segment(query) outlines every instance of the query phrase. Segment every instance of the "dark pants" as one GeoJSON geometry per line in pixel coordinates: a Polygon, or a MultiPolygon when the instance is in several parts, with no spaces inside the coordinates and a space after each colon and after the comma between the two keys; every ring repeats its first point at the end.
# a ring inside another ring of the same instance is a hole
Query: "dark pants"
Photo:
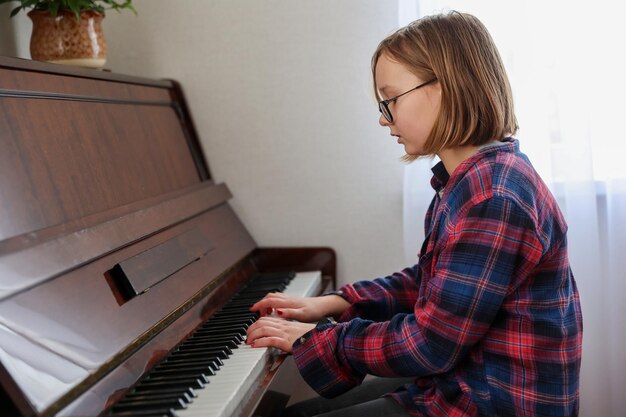
{"type": "Polygon", "coordinates": [[[376,378],[367,381],[351,390],[333,399],[318,397],[297,403],[285,409],[282,417],[310,417],[314,416],[327,417],[376,417],[383,416],[406,417],[410,414],[399,404],[389,397],[379,398],[384,394],[388,393],[405,384],[413,383],[413,378],[376,378]]]}

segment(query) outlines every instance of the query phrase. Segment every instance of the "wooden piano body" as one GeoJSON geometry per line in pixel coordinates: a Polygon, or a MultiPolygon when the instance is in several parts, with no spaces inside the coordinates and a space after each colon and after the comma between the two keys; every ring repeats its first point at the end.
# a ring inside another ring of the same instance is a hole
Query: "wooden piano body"
{"type": "MultiPolygon", "coordinates": [[[[84,416],[105,414],[142,376],[231,297],[239,287],[259,271],[295,270],[321,270],[326,289],[334,287],[335,255],[329,248],[259,248],[227,202],[231,195],[226,185],[213,183],[181,89],[177,82],[139,78],[0,57],[0,416],[84,416]]],[[[273,376],[269,371],[254,387],[238,409],[238,415],[251,415],[273,376]]]]}

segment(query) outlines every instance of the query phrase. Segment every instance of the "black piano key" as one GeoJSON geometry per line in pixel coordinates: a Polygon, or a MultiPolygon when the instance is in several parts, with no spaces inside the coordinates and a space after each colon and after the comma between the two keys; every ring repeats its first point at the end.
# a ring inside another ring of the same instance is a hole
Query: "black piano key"
{"type": "Polygon", "coordinates": [[[207,357],[211,358],[216,357],[226,359],[232,355],[233,350],[229,348],[224,348],[212,346],[202,346],[186,345],[178,348],[171,357],[171,359],[190,358],[199,357],[197,358],[203,359],[207,357]]]}
{"type": "Polygon", "coordinates": [[[220,329],[225,330],[229,328],[237,329],[246,328],[246,324],[250,324],[257,320],[256,318],[241,319],[233,318],[235,319],[223,318],[217,319],[210,319],[206,322],[197,330],[200,331],[214,329],[220,329]]]}
{"type": "Polygon", "coordinates": [[[156,388],[173,388],[177,387],[194,388],[204,388],[205,384],[204,382],[197,378],[187,378],[186,380],[168,381],[148,381],[150,380],[143,381],[135,387],[135,390],[140,391],[145,389],[156,388]]]}
{"type": "Polygon", "coordinates": [[[212,356],[202,357],[203,356],[188,358],[190,357],[171,356],[165,363],[164,361],[161,365],[159,365],[163,367],[158,369],[164,369],[162,368],[171,369],[180,368],[192,366],[205,366],[212,367],[216,370],[220,369],[223,364],[223,360],[220,358],[212,356]],[[216,361],[219,359],[219,362],[216,361]]]}
{"type": "Polygon", "coordinates": [[[204,355],[211,355],[217,352],[225,352],[229,356],[233,354],[233,351],[230,347],[222,345],[214,346],[216,345],[212,343],[208,343],[203,346],[201,345],[191,345],[193,344],[179,346],[174,353],[177,355],[181,354],[194,353],[201,353],[204,355]]]}
{"type": "Polygon", "coordinates": [[[200,375],[211,376],[215,375],[215,371],[212,367],[206,366],[194,366],[196,367],[186,366],[188,367],[154,369],[156,370],[150,372],[150,377],[157,376],[163,376],[170,375],[174,376],[179,375],[193,375],[195,374],[200,375]]]}
{"type": "Polygon", "coordinates": [[[121,411],[119,412],[137,410],[161,410],[166,411],[170,409],[183,409],[187,407],[187,405],[181,398],[171,399],[156,398],[158,399],[152,399],[148,401],[131,401],[123,403],[122,402],[118,403],[112,408],[113,412],[121,411]]]}
{"type": "Polygon", "coordinates": [[[225,338],[233,338],[238,336],[241,337],[245,336],[249,325],[235,322],[216,322],[208,324],[200,328],[194,333],[194,337],[204,337],[211,336],[225,338]]]}
{"type": "Polygon", "coordinates": [[[239,332],[235,333],[231,332],[223,334],[215,334],[207,331],[206,333],[200,328],[196,333],[183,342],[183,344],[187,342],[200,341],[233,341],[237,343],[241,343],[245,339],[245,335],[241,335],[239,332]]]}
{"type": "Polygon", "coordinates": [[[199,337],[190,338],[180,345],[181,346],[223,346],[227,347],[231,349],[238,349],[239,344],[243,342],[243,338],[241,337],[234,340],[234,339],[227,337],[199,337]]]}
{"type": "Polygon", "coordinates": [[[168,360],[168,362],[179,362],[188,360],[209,358],[213,358],[215,357],[223,359],[227,359],[230,355],[224,350],[214,350],[210,352],[192,352],[188,353],[184,352],[174,352],[168,360]]]}
{"type": "Polygon", "coordinates": [[[171,393],[169,394],[161,392],[156,392],[146,393],[144,392],[142,393],[126,395],[123,399],[119,401],[116,405],[125,404],[130,402],[141,401],[149,401],[155,399],[172,399],[174,400],[179,399],[188,404],[192,402],[194,397],[185,392],[171,393]]]}
{"type": "Polygon", "coordinates": [[[236,328],[228,330],[226,329],[210,329],[206,328],[198,330],[202,335],[209,336],[209,335],[222,336],[238,335],[242,337],[246,335],[246,328],[236,328]]]}
{"type": "Polygon", "coordinates": [[[245,307],[245,301],[246,303],[245,297],[235,297],[231,299],[227,302],[227,303],[218,310],[215,312],[218,313],[232,311],[247,311],[245,307]]]}
{"type": "Polygon", "coordinates": [[[118,417],[178,417],[178,415],[174,409],[166,410],[159,410],[150,409],[146,410],[139,410],[127,411],[116,413],[110,414],[111,416],[118,417]]]}
{"type": "Polygon", "coordinates": [[[196,336],[199,337],[213,336],[222,337],[236,337],[237,334],[241,337],[246,335],[248,326],[244,326],[234,325],[231,322],[226,324],[215,324],[198,329],[196,336]]]}
{"type": "Polygon", "coordinates": [[[236,323],[237,327],[243,325],[247,323],[251,324],[255,322],[258,318],[257,312],[251,313],[247,313],[243,313],[229,314],[224,314],[217,316],[215,316],[207,321],[206,325],[227,324],[231,324],[236,323]]]}
{"type": "Polygon", "coordinates": [[[219,368],[224,365],[223,359],[219,357],[215,356],[200,357],[192,358],[181,358],[172,356],[167,359],[167,361],[162,363],[163,365],[172,366],[179,366],[184,364],[195,365],[204,365],[202,364],[217,366],[219,370],[219,368]]]}
{"type": "Polygon", "coordinates": [[[206,385],[209,381],[207,376],[203,374],[194,375],[190,376],[170,375],[166,376],[153,376],[151,372],[148,378],[141,381],[141,384],[149,383],[162,382],[180,382],[185,383],[189,381],[192,381],[196,379],[200,381],[206,385]]]}
{"type": "Polygon", "coordinates": [[[267,290],[259,290],[261,291],[253,290],[249,291],[248,293],[240,294],[229,301],[223,308],[229,308],[230,306],[234,306],[245,307],[245,303],[249,303],[251,304],[261,299],[270,292],[279,292],[279,288],[275,287],[267,290]],[[262,294],[259,294],[264,291],[266,291],[262,294]]]}
{"type": "MultiPolygon", "coordinates": [[[[205,341],[204,345],[196,343],[184,343],[178,346],[171,354],[173,356],[177,355],[181,353],[193,352],[202,350],[206,354],[212,354],[215,352],[224,352],[228,355],[233,355],[233,349],[228,343],[216,344],[209,341],[205,341]]],[[[235,347],[236,350],[236,344],[235,347]]]]}
{"type": "Polygon", "coordinates": [[[222,307],[223,308],[218,311],[249,311],[248,308],[254,303],[250,303],[251,300],[241,299],[237,299],[235,300],[231,300],[226,306],[222,307]]]}
{"type": "Polygon", "coordinates": [[[200,358],[213,357],[217,357],[223,359],[227,359],[232,353],[232,349],[213,348],[209,348],[202,351],[201,352],[195,351],[186,352],[186,351],[179,348],[169,356],[168,361],[174,360],[177,361],[184,360],[184,358],[192,358],[196,357],[200,358]]]}
{"type": "Polygon", "coordinates": [[[223,365],[223,361],[218,358],[202,358],[198,359],[195,359],[191,361],[171,361],[163,362],[153,369],[155,370],[172,369],[178,369],[190,367],[206,367],[214,371],[218,371],[223,365]]]}
{"type": "Polygon", "coordinates": [[[184,387],[166,388],[145,388],[141,390],[134,390],[123,398],[130,397],[134,397],[144,395],[154,396],[163,395],[180,395],[181,398],[188,396],[192,398],[196,398],[197,394],[193,388],[182,386],[184,387]]]}
{"type": "Polygon", "coordinates": [[[237,318],[227,318],[223,317],[223,318],[210,319],[206,322],[206,326],[226,325],[230,325],[240,327],[248,326],[254,323],[257,319],[249,318],[245,318],[241,319],[237,318]]]}
{"type": "Polygon", "coordinates": [[[207,366],[214,369],[214,371],[218,371],[223,365],[223,361],[218,358],[210,359],[212,358],[202,358],[198,359],[186,361],[171,361],[165,362],[161,364],[159,369],[180,369],[193,366],[207,366]],[[219,360],[219,362],[216,361],[219,360]]]}
{"type": "Polygon", "coordinates": [[[254,318],[258,315],[254,312],[242,310],[242,311],[239,310],[235,311],[222,311],[218,312],[212,316],[212,319],[229,318],[237,319],[241,318],[246,319],[250,318],[254,318]]]}
{"type": "Polygon", "coordinates": [[[254,313],[248,309],[253,304],[255,300],[243,298],[239,298],[241,299],[236,299],[229,301],[229,304],[216,312],[214,314],[222,315],[226,314],[247,313],[254,313]]]}
{"type": "Polygon", "coordinates": [[[232,352],[238,350],[240,345],[234,341],[220,341],[202,340],[198,340],[193,342],[187,342],[183,344],[179,345],[179,349],[214,349],[223,347],[226,348],[232,352]]]}
{"type": "Polygon", "coordinates": [[[257,315],[256,312],[241,310],[229,310],[223,311],[215,314],[208,320],[213,320],[213,321],[221,319],[228,318],[238,319],[243,318],[245,319],[250,318],[255,319],[257,315]]]}
{"type": "Polygon", "coordinates": [[[215,326],[215,327],[199,329],[197,333],[194,336],[197,338],[201,337],[206,338],[206,337],[227,338],[242,338],[246,337],[247,333],[246,327],[226,326],[215,326]]]}
{"type": "MultiPolygon", "coordinates": [[[[223,357],[224,354],[228,355],[232,355],[232,349],[229,347],[221,345],[216,346],[218,347],[214,347],[208,346],[203,349],[205,355],[209,356],[214,355],[214,356],[223,357]]],[[[183,343],[176,348],[170,355],[170,357],[175,357],[185,353],[191,350],[196,350],[203,347],[192,344],[185,344],[183,343]]]]}

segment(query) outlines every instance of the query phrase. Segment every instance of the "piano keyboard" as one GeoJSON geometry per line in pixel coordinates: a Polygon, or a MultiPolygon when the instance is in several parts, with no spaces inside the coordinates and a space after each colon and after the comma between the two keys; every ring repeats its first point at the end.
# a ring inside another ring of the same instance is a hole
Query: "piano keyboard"
{"type": "Polygon", "coordinates": [[[206,417],[227,417],[235,412],[251,387],[263,373],[273,349],[263,348],[252,348],[244,343],[245,330],[256,320],[256,315],[247,309],[269,292],[280,291],[293,296],[314,296],[321,290],[321,272],[315,272],[262,274],[252,280],[226,304],[145,377],[120,401],[111,410],[110,416],[121,417],[133,416],[206,417]]]}

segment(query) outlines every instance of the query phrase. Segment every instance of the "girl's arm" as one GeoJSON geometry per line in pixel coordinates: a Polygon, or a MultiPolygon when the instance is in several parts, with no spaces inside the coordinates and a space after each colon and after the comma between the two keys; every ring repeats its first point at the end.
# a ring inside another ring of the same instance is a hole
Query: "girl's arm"
{"type": "Polygon", "coordinates": [[[337,320],[344,323],[356,317],[376,321],[383,321],[388,320],[396,314],[411,312],[418,296],[420,281],[420,267],[416,264],[392,275],[375,279],[370,281],[361,281],[343,286],[340,290],[334,293],[344,298],[350,305],[337,320]]]}
{"type": "Polygon", "coordinates": [[[294,297],[279,293],[270,293],[261,300],[253,305],[250,310],[259,312],[263,316],[273,313],[282,318],[296,320],[303,322],[315,322],[326,316],[333,316],[340,321],[348,321],[353,318],[358,317],[379,321],[387,320],[398,313],[411,311],[417,297],[419,286],[419,268],[415,266],[383,278],[378,278],[372,281],[363,281],[347,285],[337,291],[318,297],[294,297]]]}
{"type": "MultiPolygon", "coordinates": [[[[455,227],[444,247],[434,262],[434,268],[424,294],[416,301],[412,314],[400,314],[385,322],[375,322],[359,319],[344,323],[319,327],[303,335],[293,346],[294,358],[303,376],[311,386],[324,396],[333,397],[359,384],[366,373],[382,376],[422,376],[444,373],[453,368],[490,329],[508,291],[515,287],[515,279],[526,278],[542,256],[542,246],[537,236],[536,227],[528,215],[515,204],[506,199],[495,197],[473,207],[455,227]]],[[[384,291],[398,280],[380,284],[380,294],[392,294],[384,291]]],[[[502,328],[503,344],[512,335],[502,328]]],[[[404,304],[388,299],[389,306],[404,304]]]]}

